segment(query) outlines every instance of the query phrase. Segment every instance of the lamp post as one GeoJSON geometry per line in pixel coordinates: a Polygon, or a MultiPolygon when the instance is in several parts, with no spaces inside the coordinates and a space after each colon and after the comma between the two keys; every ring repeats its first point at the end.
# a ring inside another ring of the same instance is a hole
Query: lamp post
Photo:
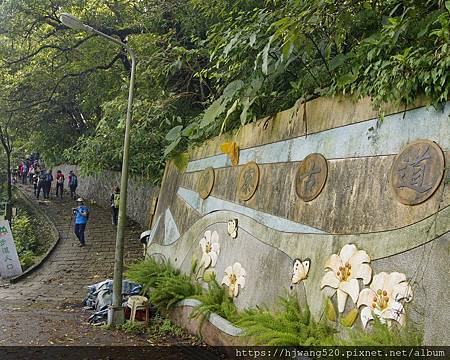
{"type": "Polygon", "coordinates": [[[122,288],[123,266],[124,232],[126,217],[128,174],[130,139],[130,128],[132,116],[132,109],[136,62],[136,57],[132,49],[124,43],[85,24],[71,14],[61,13],[60,18],[62,23],[72,29],[85,31],[91,33],[101,36],[117,44],[123,48],[130,54],[131,60],[131,71],[125,132],[124,141],[123,156],[121,178],[121,194],[120,198],[115,250],[114,277],[113,286],[113,305],[108,310],[108,324],[113,325],[119,325],[124,323],[124,310],[122,306],[122,288]]]}

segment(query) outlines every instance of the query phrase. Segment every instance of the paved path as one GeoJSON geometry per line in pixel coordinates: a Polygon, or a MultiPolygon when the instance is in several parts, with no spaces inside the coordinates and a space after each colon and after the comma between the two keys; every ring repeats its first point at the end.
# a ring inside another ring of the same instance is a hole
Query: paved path
{"type": "MultiPolygon", "coordinates": [[[[86,294],[86,286],[113,276],[116,229],[111,223],[110,212],[98,206],[87,204],[90,209],[90,218],[86,230],[86,247],[78,248],[78,240],[73,233],[73,227],[71,223],[71,210],[76,204],[67,197],[63,200],[53,197],[48,201],[38,201],[34,198],[30,187],[23,188],[23,190],[34,203],[47,213],[56,226],[61,236],[60,242],[42,267],[18,283],[0,291],[0,300],[39,301],[51,302],[59,304],[80,303],[86,294]]],[[[139,241],[140,227],[135,224],[129,224],[126,229],[125,233],[124,264],[130,263],[143,257],[143,249],[139,241]]]]}
{"type": "MultiPolygon", "coordinates": [[[[89,223],[86,230],[87,244],[84,248],[77,247],[78,242],[70,227],[71,212],[74,202],[67,199],[62,200],[52,197],[50,201],[40,202],[33,198],[31,188],[23,187],[22,189],[35,204],[44,210],[57,227],[61,237],[60,242],[42,266],[27,277],[15,284],[0,280],[0,360],[35,359],[43,360],[50,359],[126,359],[165,360],[198,359],[207,360],[222,359],[223,355],[203,346],[197,347],[189,347],[194,344],[200,344],[199,340],[187,335],[160,334],[157,329],[150,340],[147,335],[132,335],[116,330],[110,330],[100,327],[94,327],[87,322],[91,312],[83,310],[81,303],[87,292],[87,286],[113,276],[115,240],[115,228],[111,223],[109,210],[93,205],[89,205],[91,212],[89,223]],[[77,346],[74,350],[65,346],[77,346]]],[[[143,249],[138,239],[141,229],[137,224],[129,223],[125,232],[125,243],[124,256],[126,264],[143,257],[143,249]]]]}
{"type": "MultiPolygon", "coordinates": [[[[56,225],[61,237],[60,242],[44,264],[32,274],[15,284],[10,284],[4,281],[0,281],[0,345],[71,344],[75,345],[140,344],[146,343],[144,339],[95,328],[86,323],[89,313],[82,310],[81,303],[87,292],[87,286],[113,276],[115,237],[116,228],[111,223],[109,210],[88,203],[91,211],[89,223],[86,230],[87,245],[82,248],[77,247],[78,241],[73,233],[70,223],[71,209],[75,204],[67,198],[63,200],[51,197],[50,201],[38,201],[34,198],[30,187],[21,188],[36,205],[43,209],[56,225]]],[[[138,240],[141,229],[135,224],[129,224],[125,232],[125,264],[143,257],[142,247],[138,240]]]]}

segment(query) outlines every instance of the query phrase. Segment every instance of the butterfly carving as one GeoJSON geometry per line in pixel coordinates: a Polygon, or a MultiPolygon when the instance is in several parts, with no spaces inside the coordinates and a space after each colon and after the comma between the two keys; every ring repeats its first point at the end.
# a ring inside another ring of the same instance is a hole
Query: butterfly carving
{"type": "Polygon", "coordinates": [[[231,219],[233,220],[229,220],[227,224],[227,229],[228,233],[232,238],[236,238],[237,237],[238,227],[238,219],[231,219]]]}
{"type": "Polygon", "coordinates": [[[311,260],[309,258],[305,258],[303,261],[298,258],[295,258],[293,264],[293,270],[291,282],[291,288],[292,290],[294,284],[298,284],[300,281],[305,280],[308,276],[308,272],[309,274],[311,260]]]}
{"type": "Polygon", "coordinates": [[[236,142],[225,142],[220,145],[220,148],[222,152],[228,155],[231,160],[232,165],[234,166],[238,165],[239,161],[239,148],[236,142]]]}

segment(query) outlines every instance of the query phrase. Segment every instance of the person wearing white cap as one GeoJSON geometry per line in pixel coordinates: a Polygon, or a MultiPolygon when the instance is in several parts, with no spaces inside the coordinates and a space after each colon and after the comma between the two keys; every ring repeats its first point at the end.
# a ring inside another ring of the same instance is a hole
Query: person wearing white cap
{"type": "Polygon", "coordinates": [[[72,209],[73,213],[75,216],[75,225],[74,232],[80,242],[79,247],[85,246],[85,238],[84,233],[89,217],[89,208],[84,205],[84,201],[81,197],[76,200],[77,202],[77,207],[72,209]]]}

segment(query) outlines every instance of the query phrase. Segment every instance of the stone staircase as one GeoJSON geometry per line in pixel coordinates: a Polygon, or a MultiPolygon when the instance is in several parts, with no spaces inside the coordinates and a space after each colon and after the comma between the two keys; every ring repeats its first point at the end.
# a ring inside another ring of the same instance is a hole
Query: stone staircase
{"type": "MultiPolygon", "coordinates": [[[[60,240],[55,249],[38,269],[15,284],[0,288],[0,300],[8,302],[24,301],[29,302],[46,302],[64,304],[80,304],[87,292],[86,286],[113,277],[116,227],[112,225],[109,209],[102,208],[94,204],[86,203],[90,209],[90,218],[86,230],[86,247],[78,248],[78,240],[73,233],[73,226],[71,222],[71,208],[76,206],[66,193],[63,201],[52,194],[49,201],[37,200],[33,196],[31,187],[22,185],[20,189],[34,205],[44,211],[56,226],[60,235],[60,240]]],[[[139,235],[142,230],[138,224],[128,221],[125,233],[124,260],[125,266],[143,257],[143,248],[139,241],[139,235]]]]}

